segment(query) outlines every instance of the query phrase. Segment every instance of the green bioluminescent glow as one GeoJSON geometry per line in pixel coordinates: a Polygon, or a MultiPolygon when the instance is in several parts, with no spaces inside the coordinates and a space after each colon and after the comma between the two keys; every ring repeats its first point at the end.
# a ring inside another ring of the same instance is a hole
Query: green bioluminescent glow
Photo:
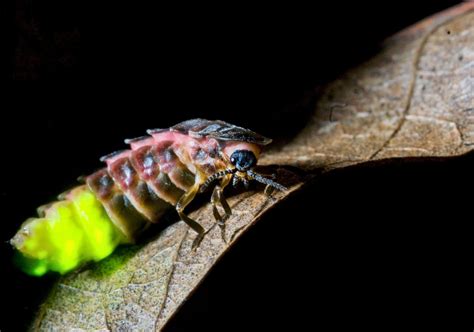
{"type": "Polygon", "coordinates": [[[98,261],[111,254],[120,243],[124,242],[124,238],[120,232],[114,225],[101,204],[87,187],[83,186],[76,189],[70,193],[67,200],[55,203],[47,209],[44,218],[29,218],[11,241],[13,245],[23,256],[17,260],[22,270],[31,275],[40,276],[49,271],[54,271],[63,274],[88,261],[98,261]]]}

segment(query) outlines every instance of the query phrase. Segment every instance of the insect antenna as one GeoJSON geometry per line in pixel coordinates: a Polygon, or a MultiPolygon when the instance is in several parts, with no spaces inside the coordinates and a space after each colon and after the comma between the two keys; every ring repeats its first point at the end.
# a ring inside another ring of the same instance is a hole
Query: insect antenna
{"type": "Polygon", "coordinates": [[[266,178],[259,174],[252,171],[253,170],[249,170],[248,169],[247,174],[257,181],[264,184],[269,185],[281,191],[284,191],[289,190],[286,187],[270,179],[266,178]]]}
{"type": "Polygon", "coordinates": [[[225,169],[227,170],[220,171],[208,177],[206,181],[202,184],[200,188],[200,192],[204,192],[207,188],[214,180],[219,179],[227,175],[228,174],[232,174],[236,172],[238,170],[236,169],[225,169]]]}

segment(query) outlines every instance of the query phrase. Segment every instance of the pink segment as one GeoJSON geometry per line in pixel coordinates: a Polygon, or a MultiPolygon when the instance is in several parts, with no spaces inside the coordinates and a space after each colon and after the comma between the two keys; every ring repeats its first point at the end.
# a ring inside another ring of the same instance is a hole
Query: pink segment
{"type": "Polygon", "coordinates": [[[130,143],[130,146],[132,150],[137,150],[142,147],[151,145],[155,143],[155,139],[154,141],[153,137],[148,137],[141,140],[130,143]]]}
{"type": "Polygon", "coordinates": [[[256,158],[258,158],[260,154],[261,150],[261,147],[255,144],[244,142],[229,142],[224,149],[224,153],[230,158],[230,157],[233,153],[234,152],[238,150],[248,150],[253,152],[256,158]]]}
{"type": "Polygon", "coordinates": [[[107,165],[108,167],[116,161],[123,158],[128,158],[131,152],[130,150],[125,150],[127,151],[124,151],[111,157],[106,159],[105,161],[107,165]]]}

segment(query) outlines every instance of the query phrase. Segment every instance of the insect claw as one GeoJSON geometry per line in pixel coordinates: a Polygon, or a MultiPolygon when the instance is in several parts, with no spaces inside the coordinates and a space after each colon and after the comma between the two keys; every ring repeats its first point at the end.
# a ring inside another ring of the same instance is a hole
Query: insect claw
{"type": "Polygon", "coordinates": [[[235,230],[230,239],[230,242],[233,242],[234,240],[245,227],[246,226],[243,226],[235,230]]]}
{"type": "Polygon", "coordinates": [[[226,231],[225,233],[226,228],[225,227],[226,225],[224,221],[220,220],[218,222],[217,220],[217,225],[220,227],[221,231],[221,237],[224,243],[227,244],[228,244],[228,242],[225,235],[226,231]]]}
{"type": "Polygon", "coordinates": [[[194,241],[193,242],[191,250],[194,252],[196,251],[202,241],[204,237],[205,233],[201,234],[198,234],[194,241]]]}

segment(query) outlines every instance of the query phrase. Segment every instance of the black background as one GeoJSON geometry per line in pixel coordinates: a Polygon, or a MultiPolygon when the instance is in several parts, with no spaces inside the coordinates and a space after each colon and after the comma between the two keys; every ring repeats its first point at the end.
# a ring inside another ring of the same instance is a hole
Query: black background
{"type": "MultiPolygon", "coordinates": [[[[281,141],[292,137],[305,123],[308,110],[301,102],[315,87],[328,81],[376,53],[382,39],[431,14],[454,5],[458,1],[364,2],[324,2],[301,6],[240,4],[200,6],[107,2],[17,0],[14,9],[11,61],[11,75],[16,81],[6,95],[8,102],[1,124],[2,151],[0,200],[4,218],[0,224],[2,269],[1,331],[23,330],[55,278],[34,279],[23,275],[11,265],[11,250],[6,242],[23,220],[34,214],[36,207],[52,199],[70,185],[78,175],[89,173],[101,166],[97,159],[102,155],[124,147],[122,139],[142,135],[147,128],[165,127],[192,117],[218,118],[250,128],[281,141]]],[[[384,329],[388,327],[407,328],[457,324],[452,312],[463,313],[461,299],[468,292],[461,282],[472,262],[465,243],[472,232],[471,209],[474,157],[466,156],[458,159],[397,161],[348,169],[321,177],[311,186],[277,207],[255,226],[215,268],[195,294],[168,326],[168,331],[267,330],[279,328],[294,330],[384,329]]]]}

